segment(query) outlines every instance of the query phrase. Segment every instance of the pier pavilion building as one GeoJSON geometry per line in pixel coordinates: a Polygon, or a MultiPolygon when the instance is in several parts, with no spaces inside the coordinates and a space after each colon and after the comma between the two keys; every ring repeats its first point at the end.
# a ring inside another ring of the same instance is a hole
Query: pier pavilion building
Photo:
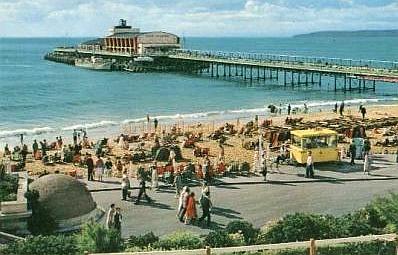
{"type": "Polygon", "coordinates": [[[152,32],[140,32],[140,29],[127,25],[127,21],[121,18],[119,25],[115,26],[110,30],[110,34],[105,37],[85,42],[79,45],[80,49],[96,51],[103,50],[111,52],[119,52],[133,54],[142,54],[162,52],[181,48],[180,39],[178,36],[170,33],[158,31],[152,32]]]}

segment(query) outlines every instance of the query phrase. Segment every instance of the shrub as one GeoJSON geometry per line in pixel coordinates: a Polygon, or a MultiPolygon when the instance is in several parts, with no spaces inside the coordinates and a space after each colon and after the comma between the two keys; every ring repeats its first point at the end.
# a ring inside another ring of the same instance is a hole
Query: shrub
{"type": "Polygon", "coordinates": [[[252,224],[246,221],[232,221],[226,226],[226,230],[228,234],[231,234],[242,233],[246,244],[254,244],[259,233],[259,229],[255,228],[254,228],[252,224]]]}
{"type": "Polygon", "coordinates": [[[3,201],[11,201],[16,200],[16,195],[18,187],[18,177],[13,175],[2,173],[2,178],[0,182],[0,202],[3,201]]]}
{"type": "Polygon", "coordinates": [[[214,247],[227,247],[234,246],[234,240],[232,240],[230,236],[226,231],[221,230],[219,231],[214,231],[209,233],[205,238],[204,242],[207,246],[214,247]]]}
{"type": "Polygon", "coordinates": [[[74,236],[56,235],[46,236],[42,236],[31,236],[21,241],[17,241],[9,244],[5,246],[3,250],[0,249],[0,254],[13,255],[72,255],[77,254],[78,250],[75,244],[75,240],[74,236]]]}
{"type": "Polygon", "coordinates": [[[286,216],[281,220],[276,223],[276,225],[272,226],[266,234],[265,232],[265,240],[270,243],[292,242],[297,241],[303,241],[308,240],[312,238],[317,239],[322,239],[333,238],[342,236],[341,230],[340,223],[335,217],[328,215],[323,216],[321,215],[317,215],[301,213],[294,213],[296,214],[286,216]]]}
{"type": "Polygon", "coordinates": [[[86,251],[91,252],[117,252],[123,250],[123,241],[120,234],[117,230],[113,229],[107,229],[103,226],[97,223],[91,222],[84,225],[81,232],[77,237],[78,248],[82,252],[86,251]]]}
{"type": "Polygon", "coordinates": [[[164,238],[153,244],[153,248],[157,249],[166,250],[190,249],[198,249],[203,248],[204,244],[203,246],[202,240],[199,238],[200,237],[189,232],[176,232],[170,235],[169,235],[164,238]]]}
{"type": "Polygon", "coordinates": [[[385,197],[381,198],[378,198],[370,203],[369,205],[365,207],[366,212],[368,213],[371,226],[375,227],[384,228],[388,225],[390,229],[393,226],[396,230],[398,226],[398,194],[391,193],[390,196],[385,197]]]}
{"type": "Polygon", "coordinates": [[[159,237],[154,234],[153,232],[150,232],[143,235],[135,236],[134,235],[130,236],[127,240],[127,246],[130,248],[137,247],[141,249],[146,248],[150,245],[154,244],[154,243],[159,241],[159,237]]]}
{"type": "Polygon", "coordinates": [[[32,211],[32,216],[28,220],[28,228],[30,232],[34,235],[49,235],[53,233],[57,228],[57,224],[54,219],[50,215],[48,210],[40,204],[38,200],[39,198],[39,192],[35,190],[25,192],[25,196],[28,201],[28,206],[32,211]]]}

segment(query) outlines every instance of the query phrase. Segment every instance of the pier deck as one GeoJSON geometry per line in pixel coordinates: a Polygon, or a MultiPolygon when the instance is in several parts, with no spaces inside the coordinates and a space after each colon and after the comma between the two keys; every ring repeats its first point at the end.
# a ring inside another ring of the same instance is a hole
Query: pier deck
{"type": "MultiPolygon", "coordinates": [[[[373,60],[359,60],[335,58],[315,57],[251,53],[229,52],[216,52],[181,49],[170,52],[149,53],[145,55],[156,59],[152,64],[155,68],[148,66],[144,67],[149,70],[187,72],[214,78],[238,78],[242,80],[251,82],[255,80],[272,80],[274,84],[295,87],[318,85],[320,89],[323,84],[332,85],[333,91],[356,91],[375,90],[378,83],[398,83],[398,62],[373,60]]],[[[120,67],[133,62],[134,58],[143,55],[132,54],[128,52],[114,52],[102,50],[93,51],[76,48],[59,47],[54,50],[54,54],[60,54],[63,59],[65,54],[72,58],[94,55],[106,58],[118,59],[120,67]]],[[[123,70],[123,67],[116,70],[123,70]]]]}
{"type": "Polygon", "coordinates": [[[335,75],[343,75],[357,77],[361,77],[370,80],[374,79],[379,81],[398,82],[398,62],[370,60],[355,60],[332,58],[301,57],[297,56],[258,54],[232,53],[226,53],[222,52],[216,53],[209,53],[202,51],[187,51],[178,51],[174,54],[168,56],[171,58],[205,62],[229,65],[244,65],[250,67],[254,67],[278,69],[285,69],[291,71],[314,72],[335,75]],[[361,63],[358,65],[351,65],[337,64],[337,62],[343,63],[348,61],[361,63]],[[378,65],[381,67],[376,67],[378,65]]]}

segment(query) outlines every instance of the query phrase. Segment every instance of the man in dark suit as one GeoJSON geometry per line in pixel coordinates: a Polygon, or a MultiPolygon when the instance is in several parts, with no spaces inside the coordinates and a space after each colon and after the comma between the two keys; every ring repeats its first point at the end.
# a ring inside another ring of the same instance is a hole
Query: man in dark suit
{"type": "Polygon", "coordinates": [[[146,194],[146,183],[143,177],[140,182],[140,184],[138,196],[136,200],[135,204],[138,204],[140,201],[142,197],[143,195],[144,197],[147,201],[149,204],[152,201],[150,197],[146,194]]]}
{"type": "Polygon", "coordinates": [[[90,154],[86,154],[86,162],[85,162],[87,166],[88,170],[88,181],[94,181],[93,174],[94,167],[94,163],[92,158],[90,154]]]}

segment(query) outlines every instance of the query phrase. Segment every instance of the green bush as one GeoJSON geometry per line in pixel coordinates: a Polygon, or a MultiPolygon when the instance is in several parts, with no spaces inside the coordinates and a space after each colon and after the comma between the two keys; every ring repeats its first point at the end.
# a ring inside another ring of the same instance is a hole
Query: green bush
{"type": "Polygon", "coordinates": [[[46,236],[42,236],[33,236],[29,237],[22,241],[17,241],[6,245],[4,249],[0,249],[0,254],[9,255],[72,255],[77,254],[78,251],[75,240],[74,236],[56,235],[46,236]]]}
{"type": "Polygon", "coordinates": [[[91,222],[84,225],[81,232],[77,237],[78,248],[82,252],[86,251],[91,252],[117,252],[123,250],[123,241],[120,234],[117,230],[113,229],[107,229],[102,225],[97,223],[91,222]]]}
{"type": "Polygon", "coordinates": [[[39,197],[39,192],[35,190],[25,192],[25,196],[28,201],[28,208],[32,210],[32,216],[28,220],[28,230],[34,235],[49,235],[54,233],[57,228],[57,224],[54,220],[49,213],[48,209],[42,206],[38,201],[39,197]]]}
{"type": "Polygon", "coordinates": [[[199,236],[196,235],[189,232],[176,232],[170,235],[169,235],[164,238],[153,244],[153,248],[155,249],[164,250],[169,250],[190,249],[199,249],[204,247],[203,243],[199,236]]]}
{"type": "Polygon", "coordinates": [[[0,202],[3,201],[11,201],[16,200],[16,195],[18,187],[18,177],[13,175],[2,173],[2,178],[0,182],[0,202]]]}
{"type": "Polygon", "coordinates": [[[204,243],[207,245],[205,246],[216,247],[229,247],[234,246],[234,240],[232,240],[230,236],[226,231],[220,230],[218,231],[214,231],[209,233],[205,238],[204,243]]]}
{"type": "Polygon", "coordinates": [[[246,244],[254,244],[258,235],[260,231],[256,228],[254,228],[252,224],[246,221],[242,221],[236,220],[238,221],[231,221],[226,227],[226,231],[229,235],[230,234],[242,233],[244,237],[246,244]]]}
{"type": "Polygon", "coordinates": [[[389,228],[398,229],[398,194],[391,193],[388,197],[378,198],[371,202],[365,209],[369,216],[370,223],[373,227],[384,228],[388,226],[389,228]]]}
{"type": "Polygon", "coordinates": [[[141,249],[147,248],[149,246],[159,241],[159,237],[154,234],[153,232],[150,232],[143,235],[135,236],[133,235],[128,238],[126,243],[129,249],[130,248],[137,247],[141,249]]]}

